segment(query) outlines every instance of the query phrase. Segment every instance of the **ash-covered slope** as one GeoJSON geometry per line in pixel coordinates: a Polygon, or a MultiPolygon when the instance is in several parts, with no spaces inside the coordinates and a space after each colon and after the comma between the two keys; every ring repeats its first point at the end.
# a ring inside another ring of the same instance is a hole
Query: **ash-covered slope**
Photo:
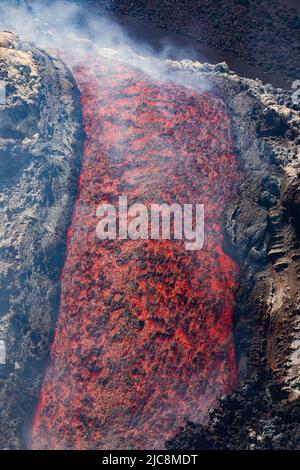
{"type": "Polygon", "coordinates": [[[299,79],[300,73],[299,51],[300,33],[299,0],[209,0],[138,0],[127,2],[120,0],[77,0],[77,2],[101,14],[104,8],[115,16],[125,28],[128,33],[139,41],[146,41],[161,50],[161,44],[176,43],[176,53],[180,54],[180,49],[185,48],[194,53],[193,57],[205,58],[209,62],[215,63],[221,60],[226,60],[230,67],[241,75],[254,78],[259,77],[265,82],[270,81],[278,86],[289,88],[294,80],[299,79]]]}
{"type": "Polygon", "coordinates": [[[59,296],[59,277],[64,255],[64,240],[76,189],[81,156],[81,119],[79,94],[72,76],[62,62],[39,50],[32,44],[22,42],[12,33],[5,32],[0,34],[0,75],[2,90],[2,100],[0,106],[0,216],[1,220],[0,239],[0,331],[1,350],[0,379],[0,448],[20,448],[25,446],[26,428],[31,418],[41,382],[52,336],[59,296]]]}
{"type": "Polygon", "coordinates": [[[171,69],[197,76],[209,78],[228,105],[232,114],[234,140],[246,177],[240,186],[236,200],[228,206],[224,215],[226,219],[226,249],[241,266],[241,276],[236,298],[234,325],[237,361],[241,386],[236,392],[220,400],[220,408],[212,411],[209,424],[204,427],[191,424],[181,431],[175,439],[166,445],[170,448],[230,448],[300,448],[300,412],[299,397],[300,393],[299,284],[300,279],[299,252],[300,130],[299,105],[293,103],[290,94],[255,81],[240,78],[221,65],[214,67],[186,62],[170,63],[171,69]]]}

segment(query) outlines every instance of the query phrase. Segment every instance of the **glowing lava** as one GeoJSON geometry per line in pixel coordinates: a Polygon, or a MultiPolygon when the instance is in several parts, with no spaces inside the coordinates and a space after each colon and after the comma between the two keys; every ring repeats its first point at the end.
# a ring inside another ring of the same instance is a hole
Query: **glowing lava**
{"type": "Polygon", "coordinates": [[[230,390],[236,381],[236,374],[231,323],[238,267],[222,250],[222,210],[234,195],[240,178],[237,159],[233,151],[230,133],[230,120],[223,101],[209,92],[200,93],[171,82],[160,83],[131,67],[103,58],[73,71],[81,91],[86,134],[85,151],[78,196],[68,237],[68,250],[61,281],[61,304],[52,351],[52,360],[47,372],[33,426],[32,448],[118,449],[139,448],[163,448],[165,443],[187,420],[202,421],[218,395],[230,390]],[[117,204],[119,195],[128,195],[128,203],[141,202],[147,205],[153,202],[205,203],[205,249],[186,252],[183,241],[99,241],[96,236],[96,207],[103,201],[117,204]]]}

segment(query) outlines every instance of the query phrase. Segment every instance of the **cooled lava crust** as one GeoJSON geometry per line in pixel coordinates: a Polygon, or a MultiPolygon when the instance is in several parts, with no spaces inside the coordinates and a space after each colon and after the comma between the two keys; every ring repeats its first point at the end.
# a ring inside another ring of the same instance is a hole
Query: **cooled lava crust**
{"type": "Polygon", "coordinates": [[[222,249],[222,213],[227,203],[235,197],[241,175],[230,134],[230,119],[224,102],[210,91],[197,91],[170,81],[159,81],[132,67],[104,58],[91,59],[88,64],[77,67],[73,73],[81,91],[86,140],[78,193],[67,241],[68,250],[61,278],[61,302],[54,343],[32,430],[32,447],[45,449],[136,448],[164,448],[164,442],[189,420],[203,423],[218,394],[229,392],[237,381],[232,326],[232,314],[239,267],[222,249]],[[200,251],[185,251],[184,241],[164,240],[99,240],[96,235],[96,208],[102,201],[117,205],[119,195],[127,195],[129,203],[205,203],[205,247],[200,251]]]}
{"type": "Polygon", "coordinates": [[[57,315],[57,310],[60,297],[60,273],[65,257],[65,234],[70,223],[77,187],[80,164],[83,152],[82,137],[82,121],[79,91],[70,72],[63,63],[46,52],[38,50],[32,43],[22,42],[14,33],[0,32],[0,81],[5,83],[5,102],[0,105],[0,340],[5,346],[5,361],[1,356],[0,367],[0,449],[18,449],[26,446],[24,442],[43,379],[57,315]]]}

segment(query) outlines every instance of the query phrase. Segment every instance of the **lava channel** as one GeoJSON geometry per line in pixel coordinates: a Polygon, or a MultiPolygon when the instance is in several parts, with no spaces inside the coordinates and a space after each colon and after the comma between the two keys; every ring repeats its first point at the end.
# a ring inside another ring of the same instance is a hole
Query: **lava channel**
{"type": "Polygon", "coordinates": [[[61,301],[54,342],[32,429],[32,449],[162,449],[166,440],[174,435],[187,421],[202,422],[207,418],[209,408],[215,404],[217,395],[229,392],[237,381],[232,330],[232,315],[239,268],[222,249],[222,210],[235,195],[241,176],[230,133],[230,119],[223,101],[210,92],[199,92],[169,81],[161,82],[128,65],[104,57],[75,68],[74,74],[82,94],[82,104],[86,136],[84,157],[72,222],[67,235],[67,254],[61,278],[61,301]],[[96,235],[96,207],[104,201],[116,204],[120,195],[127,195],[129,204],[140,202],[147,205],[153,202],[205,204],[205,246],[201,251],[186,251],[183,240],[99,240],[96,235]]]}

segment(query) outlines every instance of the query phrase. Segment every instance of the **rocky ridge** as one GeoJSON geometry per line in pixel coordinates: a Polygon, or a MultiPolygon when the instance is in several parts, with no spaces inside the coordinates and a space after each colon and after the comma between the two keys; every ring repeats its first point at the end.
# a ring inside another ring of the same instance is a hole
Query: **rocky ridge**
{"type": "Polygon", "coordinates": [[[0,36],[0,77],[5,97],[0,107],[0,215],[1,219],[0,240],[0,338],[3,352],[0,368],[0,448],[22,448],[26,446],[27,427],[30,423],[42,380],[52,338],[59,299],[59,276],[64,257],[65,241],[65,232],[69,224],[76,189],[82,151],[81,114],[78,91],[72,76],[64,64],[44,51],[40,51],[33,44],[21,42],[13,33],[3,32],[0,36]]]}
{"type": "MultiPolygon", "coordinates": [[[[232,116],[232,136],[246,177],[240,187],[238,197],[225,210],[226,229],[224,246],[241,267],[240,283],[236,295],[237,305],[234,318],[234,329],[240,385],[230,396],[220,398],[220,406],[211,412],[211,419],[205,427],[190,423],[171,441],[166,444],[168,448],[192,449],[211,448],[300,448],[299,363],[299,177],[299,105],[293,101],[292,94],[255,80],[242,78],[230,71],[225,63],[213,66],[189,61],[167,61],[166,68],[171,77],[200,83],[204,80],[225,100],[232,116]]],[[[59,275],[64,256],[65,231],[69,223],[82,151],[81,117],[78,92],[71,75],[62,62],[28,44],[22,43],[11,33],[2,33],[0,39],[1,47],[0,78],[6,85],[6,105],[0,105],[0,158],[2,232],[0,236],[1,262],[1,313],[0,340],[5,343],[6,363],[0,365],[0,391],[1,415],[0,444],[2,448],[20,448],[26,445],[26,430],[38,395],[53,334],[59,297],[59,275]]]]}
{"type": "Polygon", "coordinates": [[[241,268],[240,284],[236,296],[237,303],[234,318],[234,327],[237,361],[241,386],[228,397],[220,397],[220,407],[211,411],[211,418],[207,426],[201,427],[191,423],[166,445],[170,448],[225,448],[229,449],[276,448],[300,448],[299,412],[300,408],[299,350],[299,192],[300,186],[299,157],[300,129],[299,104],[293,101],[290,93],[253,80],[241,78],[229,70],[225,63],[214,66],[183,61],[179,63],[170,62],[170,67],[178,73],[188,73],[209,80],[227,103],[232,113],[233,125],[232,130],[237,152],[246,176],[239,189],[238,196],[229,206],[224,214],[226,221],[225,245],[227,250],[239,264],[241,268]]]}

